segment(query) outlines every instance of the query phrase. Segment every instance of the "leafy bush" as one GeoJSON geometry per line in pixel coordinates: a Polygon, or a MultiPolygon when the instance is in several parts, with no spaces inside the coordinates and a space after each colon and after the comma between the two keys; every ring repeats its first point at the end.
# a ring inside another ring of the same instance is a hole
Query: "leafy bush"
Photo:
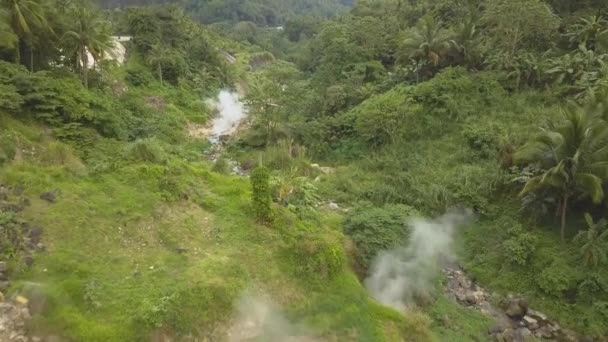
{"type": "Polygon", "coordinates": [[[86,172],[86,168],[81,161],[75,154],[71,147],[63,143],[52,141],[47,144],[44,152],[40,156],[40,160],[43,164],[50,165],[63,165],[66,169],[75,174],[83,174],[86,172]]]}
{"type": "Polygon", "coordinates": [[[474,123],[470,123],[465,126],[462,134],[466,140],[470,148],[478,154],[482,158],[490,158],[495,157],[500,147],[501,131],[497,125],[493,124],[485,126],[480,126],[474,123]]]}
{"type": "Polygon", "coordinates": [[[19,110],[23,101],[22,96],[18,93],[16,88],[13,85],[0,83],[0,94],[3,94],[0,98],[0,112],[3,111],[9,113],[16,114],[19,110]]]}
{"type": "Polygon", "coordinates": [[[21,223],[17,218],[14,213],[0,210],[0,258],[11,258],[15,257],[19,250],[23,248],[25,243],[24,236],[22,231],[21,223]]]}
{"type": "Polygon", "coordinates": [[[572,268],[562,261],[556,260],[548,267],[544,269],[536,279],[538,286],[545,292],[550,295],[557,297],[563,297],[565,292],[573,288],[576,283],[576,274],[572,268]]]}
{"type": "Polygon", "coordinates": [[[413,208],[405,205],[387,205],[383,207],[373,207],[364,205],[355,208],[349,212],[344,224],[344,231],[354,242],[358,250],[357,261],[366,268],[369,267],[372,260],[380,251],[389,249],[406,243],[409,233],[408,221],[419,213],[413,208]]]}
{"type": "Polygon", "coordinates": [[[220,157],[220,158],[216,160],[212,168],[212,171],[222,174],[229,174],[230,170],[230,166],[227,159],[222,157],[220,157]]]}
{"type": "Polygon", "coordinates": [[[341,271],[345,264],[346,258],[342,242],[337,234],[326,234],[320,235],[317,233],[309,233],[295,241],[292,249],[295,254],[297,266],[296,269],[300,271],[304,276],[315,279],[319,277],[324,280],[330,279],[341,271]]]}
{"type": "Polygon", "coordinates": [[[465,68],[446,68],[435,77],[428,81],[420,84],[412,88],[412,96],[415,101],[424,106],[425,111],[433,115],[436,119],[445,120],[453,120],[457,121],[478,113],[479,109],[492,103],[496,98],[504,95],[504,91],[496,80],[490,74],[483,74],[473,75],[467,72],[465,68]]]}
{"type": "Polygon", "coordinates": [[[130,84],[134,86],[146,86],[153,82],[154,78],[151,72],[147,67],[140,65],[131,65],[126,70],[125,80],[130,84]]]}
{"type": "Polygon", "coordinates": [[[153,138],[147,139],[141,139],[136,141],[128,146],[125,154],[126,158],[136,161],[140,161],[154,163],[162,163],[166,162],[167,158],[165,151],[161,144],[157,139],[153,138]]]}
{"type": "Polygon", "coordinates": [[[510,263],[521,266],[526,266],[530,261],[536,249],[535,245],[536,239],[531,233],[523,231],[520,225],[510,229],[508,233],[510,238],[502,243],[505,250],[505,256],[510,263]]]}
{"type": "Polygon", "coordinates": [[[16,146],[12,137],[6,134],[0,134],[0,166],[5,163],[11,161],[15,157],[16,151],[16,146]]]}
{"type": "Polygon", "coordinates": [[[264,167],[260,166],[252,171],[250,178],[252,189],[252,203],[254,215],[259,222],[266,223],[271,222],[271,191],[269,181],[270,176],[268,170],[264,167]]]}

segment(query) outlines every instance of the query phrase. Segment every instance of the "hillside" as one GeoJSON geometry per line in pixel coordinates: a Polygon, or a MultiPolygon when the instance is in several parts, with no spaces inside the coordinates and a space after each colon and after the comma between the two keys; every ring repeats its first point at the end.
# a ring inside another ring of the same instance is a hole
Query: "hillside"
{"type": "Polygon", "coordinates": [[[143,6],[147,5],[179,3],[197,20],[207,24],[226,22],[234,24],[240,22],[252,22],[259,26],[279,26],[284,25],[286,21],[295,17],[304,15],[321,17],[325,18],[335,16],[346,11],[352,4],[352,0],[252,0],[246,1],[234,0],[172,1],[122,0],[101,0],[100,5],[105,8],[125,8],[135,6],[143,6]]]}
{"type": "Polygon", "coordinates": [[[0,342],[27,341],[422,341],[608,341],[608,199],[608,9],[602,1],[489,0],[457,2],[449,0],[391,1],[209,1],[171,4],[103,3],[120,9],[106,11],[85,2],[35,1],[0,2],[0,342]]]}

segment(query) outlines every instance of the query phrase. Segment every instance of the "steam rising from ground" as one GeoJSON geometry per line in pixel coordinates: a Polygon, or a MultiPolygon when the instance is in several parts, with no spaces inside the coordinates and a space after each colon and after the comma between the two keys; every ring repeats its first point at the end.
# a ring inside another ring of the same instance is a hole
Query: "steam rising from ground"
{"type": "Polygon", "coordinates": [[[212,134],[217,137],[234,133],[242,119],[246,117],[247,111],[240,99],[240,97],[238,93],[225,90],[221,90],[216,100],[208,99],[207,104],[218,112],[217,116],[213,121],[212,134]]]}
{"type": "Polygon", "coordinates": [[[307,329],[302,325],[294,323],[287,319],[278,306],[271,303],[269,299],[248,293],[244,293],[237,303],[235,309],[235,321],[228,333],[228,342],[235,342],[253,341],[284,342],[313,342],[317,340],[310,337],[306,336],[307,329]]]}
{"type": "Polygon", "coordinates": [[[418,218],[411,220],[410,225],[412,230],[408,245],[397,248],[393,250],[381,252],[374,260],[370,269],[370,275],[365,281],[365,285],[372,296],[381,303],[401,311],[412,305],[418,296],[424,295],[432,290],[434,281],[440,270],[441,261],[453,257],[452,247],[454,233],[457,227],[465,223],[472,218],[472,213],[468,210],[458,212],[449,212],[440,217],[433,220],[418,218]]]}

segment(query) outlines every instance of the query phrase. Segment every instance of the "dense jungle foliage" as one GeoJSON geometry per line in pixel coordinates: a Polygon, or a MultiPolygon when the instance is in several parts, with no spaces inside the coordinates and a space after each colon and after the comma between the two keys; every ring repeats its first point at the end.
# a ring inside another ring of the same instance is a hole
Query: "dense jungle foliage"
{"type": "Polygon", "coordinates": [[[403,314],[379,304],[369,296],[361,282],[378,252],[407,243],[410,235],[408,220],[417,216],[434,217],[454,207],[471,208],[478,219],[457,235],[457,253],[464,269],[499,298],[515,292],[565,327],[598,339],[608,336],[608,7],[603,0],[507,0],[189,1],[167,5],[133,1],[101,3],[108,11],[81,0],[0,0],[0,261],[7,261],[8,280],[0,278],[0,300],[21,295],[30,299],[32,316],[27,328],[33,335],[74,341],[129,341],[209,339],[221,340],[238,328],[237,302],[248,290],[268,294],[282,309],[282,321],[302,322],[308,335],[328,341],[487,341],[492,319],[454,303],[443,294],[441,275],[431,298],[403,314]],[[206,103],[222,89],[241,90],[249,112],[246,124],[227,143],[218,160],[208,160],[212,145],[204,131],[216,114],[206,103]],[[115,36],[127,37],[125,63],[117,61],[115,36]],[[231,174],[233,160],[251,177],[231,174]]]}

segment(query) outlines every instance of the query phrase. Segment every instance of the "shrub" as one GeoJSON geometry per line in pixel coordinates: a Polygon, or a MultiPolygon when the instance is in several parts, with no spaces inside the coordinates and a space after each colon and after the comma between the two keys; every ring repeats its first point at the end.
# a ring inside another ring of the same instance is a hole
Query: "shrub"
{"type": "Polygon", "coordinates": [[[320,278],[324,280],[330,279],[341,271],[345,265],[346,257],[342,242],[337,234],[328,234],[320,235],[317,233],[310,233],[302,237],[294,242],[293,250],[295,251],[296,262],[298,271],[304,273],[307,277],[320,278]]]}
{"type": "Polygon", "coordinates": [[[485,126],[480,126],[476,124],[470,123],[465,126],[462,134],[466,140],[470,148],[478,154],[482,158],[490,158],[496,156],[500,146],[501,131],[499,127],[493,124],[485,126]]]}
{"type": "Polygon", "coordinates": [[[548,294],[557,297],[561,297],[576,284],[576,274],[572,268],[562,261],[556,260],[548,267],[544,269],[536,279],[539,287],[548,294]]]}
{"type": "Polygon", "coordinates": [[[15,257],[18,252],[24,247],[25,242],[21,223],[17,218],[13,212],[5,212],[0,210],[0,259],[9,258],[9,259],[15,257]]]}
{"type": "Polygon", "coordinates": [[[3,164],[13,160],[16,154],[16,146],[12,137],[7,134],[2,134],[0,137],[0,166],[3,164]]]}
{"type": "Polygon", "coordinates": [[[521,266],[526,266],[529,262],[536,249],[535,245],[536,239],[530,232],[524,232],[520,225],[509,230],[509,239],[503,242],[503,247],[505,250],[505,256],[510,263],[521,266]]]}
{"type": "Polygon", "coordinates": [[[149,85],[155,79],[149,69],[141,65],[135,65],[127,67],[126,73],[125,80],[129,83],[134,86],[144,86],[149,85]]]}
{"type": "Polygon", "coordinates": [[[229,174],[230,170],[230,166],[227,159],[222,157],[220,157],[220,158],[216,160],[212,168],[212,171],[222,174],[229,174]]]}
{"type": "Polygon", "coordinates": [[[52,141],[47,144],[44,152],[40,156],[40,160],[43,164],[50,165],[61,165],[74,174],[86,174],[86,168],[81,161],[75,154],[71,147],[63,143],[52,141]]]}
{"type": "Polygon", "coordinates": [[[271,191],[269,182],[270,178],[268,170],[264,167],[260,166],[252,171],[250,178],[252,189],[252,203],[254,214],[257,220],[262,223],[267,223],[271,221],[271,191]]]}
{"type": "Polygon", "coordinates": [[[127,148],[126,154],[126,158],[136,161],[140,161],[154,163],[162,163],[166,162],[167,158],[166,154],[164,150],[159,141],[153,138],[149,138],[147,139],[141,139],[134,142],[130,144],[127,148]]]}
{"type": "Polygon", "coordinates": [[[344,224],[344,231],[354,242],[358,250],[357,261],[365,268],[369,267],[372,260],[380,251],[393,248],[399,245],[406,243],[409,233],[408,220],[419,214],[414,208],[404,205],[387,205],[383,207],[372,207],[365,205],[353,209],[349,213],[344,224]]]}
{"type": "Polygon", "coordinates": [[[8,113],[15,114],[19,111],[23,102],[22,96],[18,93],[16,88],[12,85],[7,85],[0,83],[0,94],[3,94],[0,98],[0,111],[4,111],[8,113]]]}

